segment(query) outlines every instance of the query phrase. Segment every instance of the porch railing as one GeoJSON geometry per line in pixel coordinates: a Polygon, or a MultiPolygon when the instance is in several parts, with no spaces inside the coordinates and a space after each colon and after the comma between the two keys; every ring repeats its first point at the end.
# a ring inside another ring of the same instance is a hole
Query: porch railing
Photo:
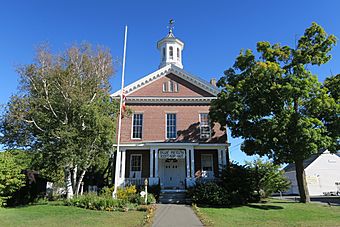
{"type": "Polygon", "coordinates": [[[144,182],[146,178],[125,178],[124,181],[123,185],[124,187],[133,185],[140,186],[144,185],[144,182]]]}

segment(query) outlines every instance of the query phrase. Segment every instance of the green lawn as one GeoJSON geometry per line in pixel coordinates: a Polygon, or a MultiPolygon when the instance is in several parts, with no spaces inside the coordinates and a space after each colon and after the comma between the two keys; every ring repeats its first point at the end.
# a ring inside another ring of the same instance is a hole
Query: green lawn
{"type": "Polygon", "coordinates": [[[118,212],[96,211],[73,207],[49,205],[34,205],[30,206],[13,208],[0,208],[0,227],[4,226],[9,227],[13,226],[18,227],[23,226],[21,227],[58,226],[64,227],[77,226],[116,226],[139,226],[142,224],[145,213],[140,211],[118,212]]]}
{"type": "Polygon", "coordinates": [[[288,226],[298,226],[302,227],[307,226],[340,226],[340,206],[334,206],[330,207],[326,205],[316,204],[302,204],[288,201],[276,200],[271,200],[270,202],[263,204],[258,203],[240,207],[232,208],[199,208],[199,214],[205,223],[209,223],[213,226],[235,226],[239,227],[244,226],[288,226]]]}

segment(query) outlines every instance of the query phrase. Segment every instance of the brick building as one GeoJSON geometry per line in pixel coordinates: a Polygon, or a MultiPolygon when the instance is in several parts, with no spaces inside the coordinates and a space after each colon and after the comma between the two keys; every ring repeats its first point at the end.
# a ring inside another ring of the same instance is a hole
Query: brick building
{"type": "MultiPolygon", "coordinates": [[[[156,43],[162,59],[158,70],[125,87],[126,106],[132,110],[131,116],[127,116],[122,119],[121,138],[120,142],[121,162],[119,173],[119,185],[134,184],[142,184],[147,177],[150,185],[159,184],[162,189],[183,189],[194,184],[198,176],[208,179],[212,179],[217,176],[220,168],[226,164],[227,158],[226,135],[224,131],[220,131],[218,123],[212,128],[208,117],[210,102],[215,99],[218,92],[216,85],[207,82],[183,70],[182,59],[182,51],[184,47],[184,43],[173,35],[171,28],[168,35],[156,43]]],[[[120,90],[112,94],[112,98],[119,98],[120,90]]]]}

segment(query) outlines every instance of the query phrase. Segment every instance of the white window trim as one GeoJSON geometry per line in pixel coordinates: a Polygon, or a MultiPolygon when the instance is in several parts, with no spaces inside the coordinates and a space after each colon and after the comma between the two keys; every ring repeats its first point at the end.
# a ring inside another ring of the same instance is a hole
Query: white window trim
{"type": "MultiPolygon", "coordinates": [[[[208,125],[210,130],[208,131],[210,131],[209,136],[209,138],[203,138],[201,132],[201,114],[208,114],[209,117],[209,113],[207,112],[199,112],[199,120],[200,134],[200,138],[203,139],[210,139],[211,138],[212,130],[210,123],[211,122],[207,123],[210,125],[208,125]]],[[[210,119],[209,120],[210,122],[210,119]]]]}
{"type": "Polygon", "coordinates": [[[177,112],[166,112],[165,115],[165,138],[168,139],[176,139],[177,137],[177,112]],[[175,114],[176,118],[175,130],[176,134],[175,132],[175,137],[173,138],[168,138],[167,135],[167,114],[175,114]]]}
{"type": "Polygon", "coordinates": [[[201,172],[203,173],[204,170],[203,169],[202,157],[205,156],[210,156],[211,158],[211,164],[212,170],[207,172],[211,172],[212,174],[212,176],[207,178],[213,178],[214,176],[214,158],[213,154],[201,154],[201,161],[200,159],[201,163],[201,172]]]}
{"type": "Polygon", "coordinates": [[[131,123],[131,140],[142,140],[144,136],[144,112],[135,112],[134,114],[133,112],[131,123]],[[142,126],[142,138],[134,138],[133,135],[133,129],[134,115],[137,114],[141,114],[143,115],[142,126]]]}
{"type": "Polygon", "coordinates": [[[174,59],[174,50],[173,46],[169,46],[169,59],[172,60],[174,59]],[[171,54],[172,52],[172,56],[171,54]]]}
{"type": "Polygon", "coordinates": [[[130,154],[130,166],[129,173],[129,177],[131,176],[131,172],[141,172],[141,179],[142,177],[142,168],[143,164],[142,166],[143,161],[142,154],[130,154]],[[141,158],[140,157],[141,162],[140,171],[132,171],[132,157],[134,156],[140,156],[141,158]]]}
{"type": "Polygon", "coordinates": [[[162,85],[162,92],[165,93],[178,93],[179,91],[179,83],[173,80],[167,80],[169,81],[164,81],[162,85]],[[172,87],[173,90],[169,89],[172,87]]]}

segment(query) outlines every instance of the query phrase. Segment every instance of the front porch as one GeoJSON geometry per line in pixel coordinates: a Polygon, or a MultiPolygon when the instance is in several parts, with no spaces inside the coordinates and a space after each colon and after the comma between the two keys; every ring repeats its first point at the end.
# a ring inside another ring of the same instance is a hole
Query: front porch
{"type": "Polygon", "coordinates": [[[224,144],[206,145],[208,144],[179,144],[169,143],[165,144],[153,144],[153,146],[143,144],[138,146],[126,145],[121,146],[120,153],[116,156],[120,158],[119,178],[118,183],[121,188],[130,185],[135,185],[139,186],[144,185],[145,179],[148,179],[149,186],[156,185],[160,185],[162,191],[170,190],[173,191],[183,190],[194,185],[197,178],[208,180],[212,180],[217,177],[220,171],[226,164],[226,148],[224,144]]]}

